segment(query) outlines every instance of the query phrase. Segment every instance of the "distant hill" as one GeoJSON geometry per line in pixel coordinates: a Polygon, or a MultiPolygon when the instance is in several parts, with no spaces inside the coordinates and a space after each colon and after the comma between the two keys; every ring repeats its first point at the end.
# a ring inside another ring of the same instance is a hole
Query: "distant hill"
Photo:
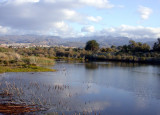
{"type": "MultiPolygon", "coordinates": [[[[58,36],[53,36],[35,35],[7,35],[3,36],[0,36],[0,44],[21,43],[30,43],[40,45],[48,45],[53,46],[57,45],[60,46],[60,45],[72,47],[84,47],[86,42],[89,40],[95,40],[99,43],[101,47],[108,47],[112,45],[114,45],[118,46],[128,44],[131,39],[131,38],[126,37],[122,37],[104,36],[98,36],[84,37],[70,38],[66,38],[64,39],[58,36]]],[[[151,46],[153,46],[153,45],[156,40],[157,39],[149,39],[145,38],[143,39],[135,39],[135,41],[140,42],[147,43],[151,46]]]]}
{"type": "Polygon", "coordinates": [[[47,45],[52,44],[60,43],[62,41],[60,37],[56,36],[46,36],[32,35],[8,35],[4,36],[0,36],[0,42],[5,43],[28,43],[43,44],[49,44],[47,45]]]}

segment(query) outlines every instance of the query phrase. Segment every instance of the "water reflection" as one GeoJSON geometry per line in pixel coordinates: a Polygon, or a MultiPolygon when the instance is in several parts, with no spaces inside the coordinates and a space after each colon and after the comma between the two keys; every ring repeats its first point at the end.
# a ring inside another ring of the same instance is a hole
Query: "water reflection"
{"type": "Polygon", "coordinates": [[[94,63],[86,63],[85,66],[86,69],[97,69],[98,68],[98,64],[94,63]]]}
{"type": "MultiPolygon", "coordinates": [[[[131,63],[117,62],[87,62],[89,63],[85,63],[85,68],[88,69],[98,69],[98,67],[104,68],[102,67],[107,68],[105,67],[110,68],[121,67],[125,67],[129,68],[132,67],[130,68],[137,67],[144,67],[149,65],[145,64],[133,63],[131,63]]],[[[153,64],[152,67],[154,67],[153,64]]],[[[158,69],[160,69],[159,67],[158,69]]]]}
{"type": "MultiPolygon", "coordinates": [[[[28,102],[35,102],[44,104],[47,109],[48,110],[38,114],[50,113],[54,114],[55,112],[72,114],[73,113],[88,113],[93,114],[95,113],[103,115],[109,114],[116,115],[122,115],[126,114],[133,115],[141,115],[160,114],[160,109],[159,111],[160,103],[160,82],[159,67],[157,66],[123,63],[98,62],[90,63],[72,63],[58,62],[54,68],[56,68],[60,71],[55,72],[37,73],[8,73],[2,76],[5,76],[1,80],[0,78],[1,83],[7,82],[12,84],[16,83],[17,87],[22,87],[25,92],[23,95],[20,95],[21,99],[25,100],[28,102]]],[[[5,88],[5,83],[1,85],[5,88]]]]}

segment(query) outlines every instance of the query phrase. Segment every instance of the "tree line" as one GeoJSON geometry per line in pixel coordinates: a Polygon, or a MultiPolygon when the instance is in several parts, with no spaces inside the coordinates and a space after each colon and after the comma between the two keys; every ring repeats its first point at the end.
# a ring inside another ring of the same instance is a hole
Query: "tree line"
{"type": "Polygon", "coordinates": [[[155,42],[153,47],[151,50],[150,46],[146,43],[136,42],[134,40],[130,40],[129,43],[129,45],[125,45],[116,47],[116,46],[113,45],[109,48],[101,48],[101,49],[99,48],[99,44],[94,40],[91,40],[86,43],[86,45],[85,50],[96,51],[98,51],[100,49],[100,51],[105,52],[116,52],[114,51],[126,52],[130,53],[131,51],[132,53],[139,52],[146,52],[153,51],[160,52],[160,37],[159,39],[158,37],[157,42],[155,42]]]}
{"type": "Polygon", "coordinates": [[[4,59],[4,52],[6,55],[6,52],[14,52],[25,57],[35,56],[38,57],[44,57],[52,59],[68,59],[87,60],[104,60],[123,61],[135,61],[133,62],[147,61],[151,62],[158,61],[159,63],[160,55],[160,39],[159,37],[156,43],[155,41],[153,48],[150,48],[150,46],[148,44],[139,42],[136,42],[132,40],[130,40],[128,45],[118,46],[111,45],[113,46],[106,48],[100,48],[99,42],[98,44],[96,40],[91,40],[87,42],[85,47],[83,48],[71,48],[55,47],[51,47],[47,48],[43,47],[23,48],[0,48],[0,63],[3,57],[4,59]]]}

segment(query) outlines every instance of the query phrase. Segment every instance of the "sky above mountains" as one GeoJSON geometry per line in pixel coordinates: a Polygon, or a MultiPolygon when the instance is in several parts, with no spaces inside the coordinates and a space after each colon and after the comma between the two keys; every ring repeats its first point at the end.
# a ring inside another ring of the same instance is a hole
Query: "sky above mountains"
{"type": "Polygon", "coordinates": [[[160,0],[0,0],[0,35],[19,34],[30,34],[47,35],[51,35],[65,37],[69,37],[92,36],[97,35],[114,36],[122,36],[132,38],[156,38],[160,37],[160,22],[159,24],[160,16],[160,0]]]}

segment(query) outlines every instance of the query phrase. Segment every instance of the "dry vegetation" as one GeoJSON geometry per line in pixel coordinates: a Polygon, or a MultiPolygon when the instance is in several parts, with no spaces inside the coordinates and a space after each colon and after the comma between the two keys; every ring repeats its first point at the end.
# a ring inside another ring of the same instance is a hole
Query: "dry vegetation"
{"type": "Polygon", "coordinates": [[[5,104],[7,103],[3,104],[0,104],[0,113],[11,114],[19,114],[33,112],[40,110],[39,109],[33,106],[24,105],[20,104],[15,104],[9,103],[5,104]]]}
{"type": "Polygon", "coordinates": [[[43,57],[29,56],[26,57],[18,54],[19,53],[11,52],[0,52],[0,73],[9,72],[42,72],[51,71],[55,71],[54,69],[46,68],[42,67],[42,65],[54,65],[54,60],[52,59],[47,58],[43,57]]]}

